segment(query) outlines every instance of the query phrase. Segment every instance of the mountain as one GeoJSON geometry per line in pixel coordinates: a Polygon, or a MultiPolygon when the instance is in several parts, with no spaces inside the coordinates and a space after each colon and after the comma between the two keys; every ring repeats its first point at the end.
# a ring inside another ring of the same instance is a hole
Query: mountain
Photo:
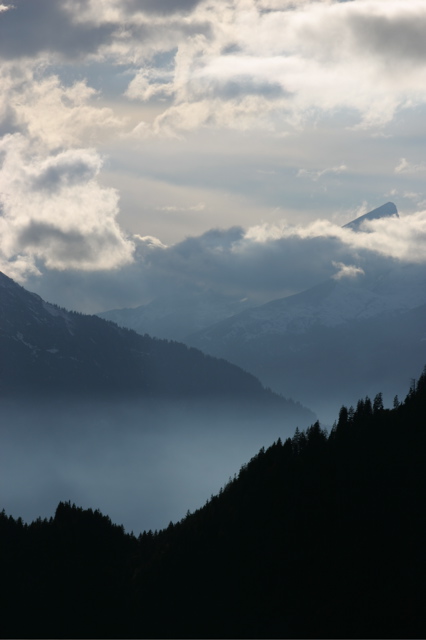
{"type": "Polygon", "coordinates": [[[51,519],[37,520],[28,526],[4,513],[0,513],[0,558],[4,588],[2,626],[4,637],[117,638],[423,638],[425,631],[424,601],[426,596],[425,562],[426,438],[426,372],[412,386],[404,402],[389,410],[383,408],[381,394],[358,401],[355,411],[342,407],[330,435],[323,431],[318,423],[257,453],[224,488],[201,508],[159,532],[146,531],[137,538],[126,533],[100,512],[61,501],[51,519]]]}
{"type": "Polygon", "coordinates": [[[82,394],[88,396],[125,396],[152,398],[190,398],[197,399],[220,398],[248,404],[255,402],[288,408],[293,418],[299,415],[307,421],[312,414],[295,403],[284,399],[264,389],[257,379],[236,366],[209,356],[179,343],[143,336],[96,317],[66,311],[44,301],[37,295],[27,291],[0,272],[0,348],[2,355],[0,366],[0,396],[7,397],[13,395],[27,395],[82,394]]]}
{"type": "MultiPolygon", "coordinates": [[[[132,329],[143,335],[146,333],[154,337],[164,338],[186,342],[188,337],[221,321],[234,316],[254,306],[252,301],[247,298],[239,298],[194,286],[192,287],[182,287],[173,294],[159,296],[153,299],[150,303],[133,308],[114,309],[98,313],[99,317],[115,322],[120,326],[132,329]]],[[[355,230],[359,229],[364,221],[395,216],[399,216],[396,207],[393,203],[389,202],[345,225],[355,230]]]]}
{"type": "Polygon", "coordinates": [[[254,376],[225,361],[208,356],[183,344],[142,336],[97,317],[69,312],[49,304],[0,273],[0,457],[2,506],[30,521],[39,514],[46,515],[62,496],[86,505],[94,502],[131,530],[162,527],[188,509],[197,506],[221,486],[222,480],[263,444],[294,429],[294,425],[306,426],[316,417],[311,411],[264,388],[254,376]]]}
{"type": "Polygon", "coordinates": [[[177,290],[174,295],[159,296],[148,304],[128,309],[117,309],[98,313],[99,317],[112,321],[123,327],[135,330],[142,335],[146,333],[154,337],[183,341],[185,337],[227,317],[233,316],[251,305],[247,298],[241,299],[209,290],[199,288],[177,290]]]}
{"type": "Polygon", "coordinates": [[[359,230],[362,224],[367,221],[383,218],[392,217],[392,216],[399,217],[397,209],[394,203],[389,202],[361,216],[343,226],[343,228],[350,228],[354,230],[359,230]]]}
{"type": "MultiPolygon", "coordinates": [[[[297,390],[299,399],[315,409],[323,419],[330,420],[337,409],[336,398],[347,402],[371,392],[377,379],[383,380],[383,391],[388,400],[405,388],[412,370],[421,367],[426,358],[426,271],[424,266],[383,259],[377,260],[365,261],[363,272],[347,277],[332,278],[300,293],[247,310],[188,337],[186,342],[212,355],[223,356],[251,372],[276,391],[284,389],[290,396],[297,390]]],[[[364,220],[395,215],[395,205],[388,204],[346,225],[358,230],[364,220]]]]}

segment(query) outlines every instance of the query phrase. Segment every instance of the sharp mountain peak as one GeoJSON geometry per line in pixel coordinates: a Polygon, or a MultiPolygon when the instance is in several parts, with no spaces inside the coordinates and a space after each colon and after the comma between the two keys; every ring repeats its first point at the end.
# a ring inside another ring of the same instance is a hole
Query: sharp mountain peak
{"type": "Polygon", "coordinates": [[[394,216],[399,217],[396,205],[392,202],[388,202],[383,205],[377,208],[372,210],[367,213],[344,225],[343,224],[343,228],[351,228],[357,231],[364,221],[390,217],[394,216]]]}

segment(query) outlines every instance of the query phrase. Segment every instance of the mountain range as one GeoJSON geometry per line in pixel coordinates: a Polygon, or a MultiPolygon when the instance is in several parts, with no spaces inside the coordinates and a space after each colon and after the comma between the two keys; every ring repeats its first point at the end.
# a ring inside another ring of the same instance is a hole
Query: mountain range
{"type": "MultiPolygon", "coordinates": [[[[330,422],[338,409],[338,402],[354,403],[358,397],[371,393],[379,379],[387,403],[406,388],[412,371],[421,368],[426,360],[426,272],[423,266],[365,254],[355,269],[343,270],[331,278],[299,293],[236,312],[238,307],[216,307],[216,314],[205,315],[203,327],[193,332],[194,321],[186,324],[187,334],[180,323],[178,328],[184,342],[214,356],[225,358],[252,373],[273,390],[287,396],[294,397],[315,410],[322,420],[330,422]]],[[[105,313],[123,326],[130,326],[143,333],[157,323],[163,335],[173,334],[173,299],[167,306],[163,300],[161,314],[155,315],[160,303],[155,299],[149,307],[105,313]],[[148,308],[152,310],[149,323],[144,324],[148,308]]],[[[345,225],[357,233],[368,233],[362,225],[368,221],[398,216],[396,206],[389,202],[345,225]]],[[[195,317],[204,293],[186,301],[186,315],[195,317]]]]}
{"type": "Polygon", "coordinates": [[[48,303],[0,273],[0,456],[2,505],[28,520],[38,514],[47,514],[61,496],[87,504],[95,502],[131,530],[148,526],[159,527],[199,504],[220,487],[223,480],[259,447],[277,437],[309,424],[315,417],[312,411],[263,387],[255,377],[236,366],[179,343],[143,336],[97,317],[68,311],[48,303]]]}
{"type": "MultiPolygon", "coordinates": [[[[328,416],[332,403],[341,407],[330,430],[324,429],[309,410],[263,387],[255,375],[188,345],[139,334],[97,317],[71,312],[48,303],[0,273],[0,454],[2,505],[16,509],[47,495],[44,506],[64,493],[52,517],[25,524],[21,518],[0,512],[0,562],[3,586],[2,629],[5,637],[253,638],[424,637],[425,563],[426,368],[417,380],[410,378],[426,362],[425,281],[421,266],[373,259],[350,277],[333,278],[295,295],[242,311],[194,334],[187,340],[238,361],[279,388],[297,390],[297,398],[311,398],[328,416]],[[260,438],[266,444],[201,507],[155,532],[148,528],[136,538],[96,508],[101,483],[109,500],[138,513],[151,498],[162,512],[161,479],[168,478],[168,501],[175,503],[183,498],[182,466],[195,468],[190,485],[201,485],[235,446],[240,454],[260,438]],[[384,396],[407,379],[412,380],[405,401],[393,400],[393,409],[384,408],[384,396]],[[165,424],[166,413],[142,412],[144,404],[170,407],[169,424],[165,424]],[[278,420],[281,435],[268,447],[272,421],[278,420]],[[95,502],[90,508],[77,507],[70,493],[95,502]],[[198,403],[198,413],[178,412],[179,403],[186,408],[198,403]],[[289,420],[295,428],[293,437],[285,437],[289,420]],[[365,388],[367,394],[356,402],[356,393],[365,388]]],[[[390,204],[369,214],[371,219],[396,214],[390,204]]],[[[364,218],[351,224],[361,234],[364,218]]]]}
{"type": "Polygon", "coordinates": [[[68,311],[46,302],[37,295],[29,292],[0,272],[0,348],[2,355],[0,366],[0,396],[7,397],[15,395],[31,396],[76,395],[91,397],[114,396],[120,397],[174,399],[190,398],[194,400],[220,399],[247,405],[258,402],[263,406],[279,407],[296,419],[298,412],[304,423],[314,415],[296,403],[288,401],[265,389],[254,376],[223,360],[205,355],[198,350],[179,343],[143,336],[97,317],[68,311]]]}
{"type": "Polygon", "coordinates": [[[118,309],[102,312],[98,314],[101,318],[112,321],[121,326],[132,329],[141,334],[148,334],[155,337],[181,341],[185,342],[188,335],[199,331],[215,323],[232,316],[252,306],[247,298],[241,299],[215,291],[195,286],[190,289],[179,289],[172,294],[154,298],[150,303],[133,308],[118,309]]]}
{"type": "Polygon", "coordinates": [[[319,415],[328,419],[337,411],[339,402],[353,403],[358,395],[370,394],[376,380],[380,380],[382,388],[388,402],[408,384],[411,370],[418,370],[426,359],[426,275],[423,267],[393,263],[387,270],[359,276],[355,279],[330,280],[298,294],[246,311],[190,337],[187,342],[208,353],[226,357],[254,374],[276,391],[284,389],[291,396],[296,390],[301,401],[315,408],[319,415]]]}

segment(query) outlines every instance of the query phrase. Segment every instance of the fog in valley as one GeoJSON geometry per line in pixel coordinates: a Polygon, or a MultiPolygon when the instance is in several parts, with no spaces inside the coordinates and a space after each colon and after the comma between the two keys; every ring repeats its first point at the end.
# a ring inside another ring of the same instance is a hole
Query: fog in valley
{"type": "Polygon", "coordinates": [[[251,410],[246,412],[198,404],[171,403],[155,406],[133,401],[72,404],[68,401],[45,404],[9,402],[2,401],[1,410],[0,486],[2,507],[9,514],[27,521],[52,516],[59,501],[68,500],[86,508],[98,508],[115,522],[138,535],[143,530],[163,528],[201,506],[214,494],[263,446],[267,447],[276,439],[293,435],[296,426],[303,428],[309,425],[285,424],[280,417],[263,419],[251,410]]]}

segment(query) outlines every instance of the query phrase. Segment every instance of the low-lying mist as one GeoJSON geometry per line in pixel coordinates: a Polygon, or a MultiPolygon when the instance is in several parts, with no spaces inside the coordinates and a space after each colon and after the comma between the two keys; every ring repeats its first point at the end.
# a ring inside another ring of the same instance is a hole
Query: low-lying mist
{"type": "Polygon", "coordinates": [[[52,516],[59,501],[69,500],[85,508],[99,509],[116,523],[137,534],[144,530],[163,528],[201,506],[214,494],[263,446],[268,446],[276,439],[292,436],[296,427],[305,428],[306,424],[285,423],[278,413],[274,416],[239,407],[223,406],[211,403],[169,403],[160,405],[133,401],[73,402],[69,400],[52,403],[5,401],[0,402],[0,477],[0,507],[15,518],[20,516],[25,521],[52,516]]]}

